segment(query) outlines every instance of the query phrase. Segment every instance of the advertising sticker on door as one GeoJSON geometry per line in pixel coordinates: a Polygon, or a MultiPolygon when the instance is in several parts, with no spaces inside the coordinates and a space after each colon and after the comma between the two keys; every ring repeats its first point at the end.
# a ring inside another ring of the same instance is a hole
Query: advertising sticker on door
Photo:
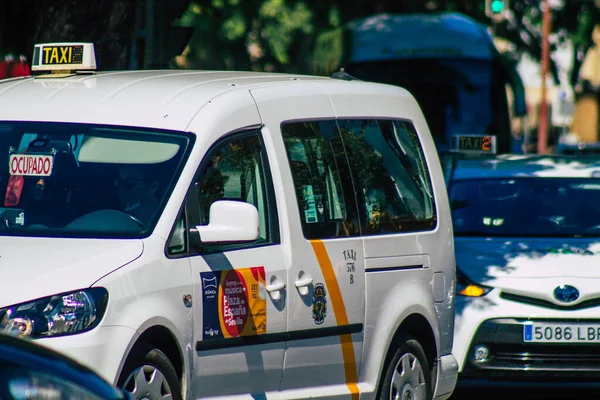
{"type": "Polygon", "coordinates": [[[205,272],[200,273],[202,285],[203,301],[203,340],[230,338],[262,334],[266,333],[266,283],[264,266],[241,269],[205,272]]]}

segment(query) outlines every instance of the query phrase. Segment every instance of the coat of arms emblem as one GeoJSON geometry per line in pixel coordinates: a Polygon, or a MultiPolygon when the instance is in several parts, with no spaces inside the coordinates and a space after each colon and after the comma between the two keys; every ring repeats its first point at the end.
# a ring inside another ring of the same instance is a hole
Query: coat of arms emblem
{"type": "Polygon", "coordinates": [[[313,319],[316,324],[322,324],[326,318],[327,306],[326,293],[325,286],[321,283],[317,283],[314,288],[312,299],[312,313],[313,319]]]}

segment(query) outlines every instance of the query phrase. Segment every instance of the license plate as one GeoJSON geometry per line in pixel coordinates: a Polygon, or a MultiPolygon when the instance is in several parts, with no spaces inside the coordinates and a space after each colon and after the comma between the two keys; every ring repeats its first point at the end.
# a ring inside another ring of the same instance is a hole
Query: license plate
{"type": "Polygon", "coordinates": [[[524,325],[523,336],[524,342],[551,343],[600,343],[600,324],[569,324],[547,323],[529,323],[524,325]]]}

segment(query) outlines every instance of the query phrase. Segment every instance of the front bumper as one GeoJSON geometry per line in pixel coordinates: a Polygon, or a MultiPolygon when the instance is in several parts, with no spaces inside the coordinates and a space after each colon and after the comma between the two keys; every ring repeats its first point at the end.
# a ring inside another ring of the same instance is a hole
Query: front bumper
{"type": "Polygon", "coordinates": [[[126,327],[118,326],[101,327],[101,326],[90,331],[79,334],[57,337],[53,337],[41,339],[35,339],[36,343],[43,345],[70,357],[93,370],[110,383],[116,384],[125,357],[126,357],[129,345],[136,339],[138,334],[135,330],[126,327]]]}
{"type": "Polygon", "coordinates": [[[593,380],[600,381],[600,342],[548,344],[524,342],[523,326],[527,322],[586,323],[600,326],[600,308],[594,304],[568,308],[551,307],[544,303],[528,300],[508,298],[495,288],[487,296],[476,298],[457,296],[453,352],[459,364],[459,381],[474,380],[491,380],[532,382],[551,379],[553,381],[568,380],[582,382],[593,380]],[[485,345],[490,353],[485,362],[475,360],[474,353],[478,345],[485,345]]]}
{"type": "Polygon", "coordinates": [[[434,396],[434,400],[444,400],[450,397],[456,385],[458,376],[458,364],[455,358],[452,354],[441,356],[438,362],[437,379],[434,396]]]}
{"type": "MultiPolygon", "coordinates": [[[[501,318],[487,320],[479,326],[467,351],[464,367],[461,373],[461,379],[502,379],[530,381],[535,380],[558,379],[584,381],[597,381],[600,377],[600,356],[598,343],[581,344],[577,343],[557,344],[528,343],[523,340],[523,327],[526,322],[533,319],[501,318]],[[485,346],[490,353],[485,360],[475,360],[475,349],[479,346],[485,346]]],[[[553,319],[553,323],[566,321],[553,319]]]]}

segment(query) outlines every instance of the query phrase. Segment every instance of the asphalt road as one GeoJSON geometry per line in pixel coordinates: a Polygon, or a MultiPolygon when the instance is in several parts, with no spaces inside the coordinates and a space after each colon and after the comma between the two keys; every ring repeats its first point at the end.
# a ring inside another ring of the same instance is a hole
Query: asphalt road
{"type": "Polygon", "coordinates": [[[459,384],[453,394],[450,400],[521,400],[527,399],[536,400],[546,399],[557,400],[567,400],[600,399],[600,384],[594,385],[579,386],[564,384],[557,386],[550,382],[546,384],[541,384],[534,386],[524,384],[508,386],[504,385],[492,386],[487,385],[467,386],[459,384]]]}

